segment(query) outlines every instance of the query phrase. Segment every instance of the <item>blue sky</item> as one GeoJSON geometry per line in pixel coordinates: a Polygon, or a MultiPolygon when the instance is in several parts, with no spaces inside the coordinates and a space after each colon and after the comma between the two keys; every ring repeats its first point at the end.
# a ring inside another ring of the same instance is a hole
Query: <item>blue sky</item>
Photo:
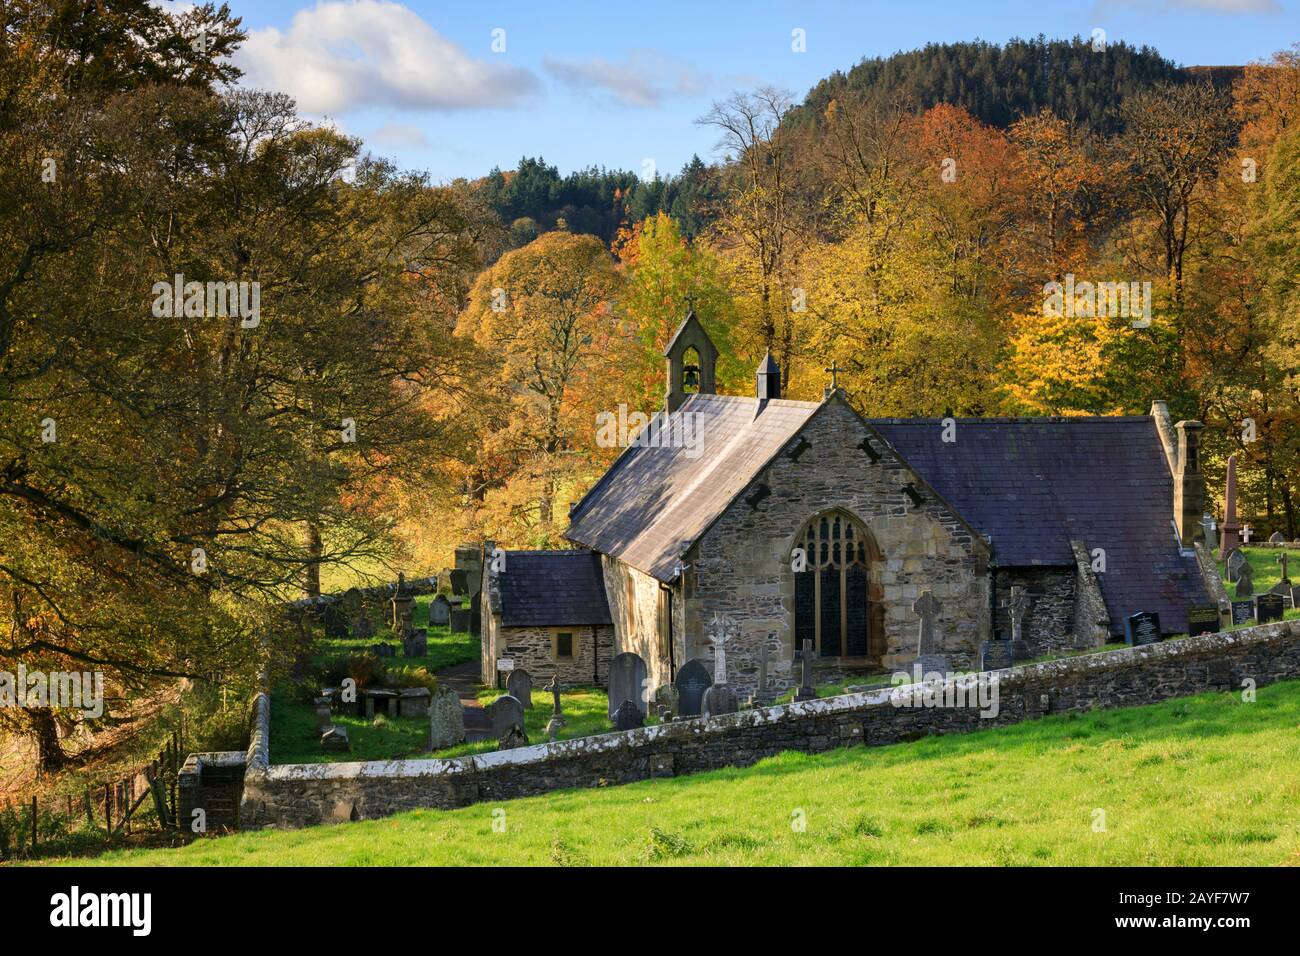
{"type": "Polygon", "coordinates": [[[370,0],[229,0],[251,35],[237,62],[247,70],[246,83],[292,93],[305,116],[327,119],[405,168],[427,170],[436,181],[483,174],[493,166],[512,167],[522,155],[542,156],[565,172],[590,165],[674,173],[695,153],[711,158],[717,136],[692,122],[732,90],[771,83],[800,97],[818,80],[863,58],[940,42],[979,38],[999,42],[1015,36],[1086,37],[1099,27],[1113,40],[1150,45],[1180,64],[1238,64],[1258,59],[1300,40],[1300,0],[1098,0],[1080,3],[1040,2],[748,2],[445,2],[370,0]],[[792,51],[793,30],[805,31],[806,52],[792,51]]]}

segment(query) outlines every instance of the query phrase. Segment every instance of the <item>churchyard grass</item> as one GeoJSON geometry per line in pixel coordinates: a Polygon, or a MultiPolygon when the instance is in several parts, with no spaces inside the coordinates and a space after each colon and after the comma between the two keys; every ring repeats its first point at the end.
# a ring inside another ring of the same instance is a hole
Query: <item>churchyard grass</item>
{"type": "MultiPolygon", "coordinates": [[[[1290,560],[1289,575],[1294,583],[1300,583],[1300,550],[1247,546],[1240,548],[1251,566],[1253,587],[1256,594],[1263,593],[1280,581],[1281,575],[1281,567],[1277,560],[1279,555],[1286,549],[1290,560]]],[[[1235,596],[1234,586],[1228,581],[1225,562],[1217,561],[1220,576],[1224,581],[1230,596],[1235,596]]]]}
{"type": "MultiPolygon", "coordinates": [[[[400,657],[394,659],[396,663],[409,663],[414,666],[423,666],[431,672],[467,661],[478,661],[480,654],[480,640],[467,633],[453,633],[448,626],[429,626],[428,621],[429,607],[434,595],[420,595],[415,598],[412,614],[412,626],[428,628],[428,653],[422,657],[410,658],[400,657]]],[[[366,638],[319,638],[316,660],[348,654],[364,654],[374,643],[388,643],[400,645],[401,641],[393,632],[387,622],[377,623],[381,613],[377,610],[374,615],[377,621],[374,636],[366,638]]]]}
{"type": "Polygon", "coordinates": [[[181,849],[111,853],[94,862],[123,865],[580,865],[584,864],[875,865],[1294,865],[1300,863],[1300,765],[1294,760],[1296,727],[1300,722],[1300,681],[1263,687],[1252,704],[1235,693],[1211,693],[1146,707],[1057,715],[1004,728],[877,748],[856,747],[820,755],[784,754],[748,767],[595,790],[574,790],[450,811],[424,810],[378,820],[293,831],[267,831],[199,841],[181,849]],[[504,808],[506,832],[493,832],[493,812],[504,808]]]}
{"type": "MultiPolygon", "coordinates": [[[[563,740],[611,732],[613,728],[607,717],[607,696],[604,690],[596,688],[561,689],[561,704],[566,724],[558,733],[557,740],[563,740]]],[[[545,729],[553,711],[553,696],[539,682],[532,689],[532,707],[525,711],[525,732],[531,744],[548,740],[545,729]]],[[[495,751],[498,746],[496,740],[486,740],[458,745],[427,756],[450,757],[495,751]]],[[[487,689],[476,695],[485,707],[505,692],[497,689],[487,689]]],[[[647,725],[655,721],[647,719],[647,725]]]]}

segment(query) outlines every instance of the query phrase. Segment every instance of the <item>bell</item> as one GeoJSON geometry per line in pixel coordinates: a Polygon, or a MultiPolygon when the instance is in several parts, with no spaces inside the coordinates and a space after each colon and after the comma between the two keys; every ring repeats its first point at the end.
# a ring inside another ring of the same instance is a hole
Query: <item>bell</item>
{"type": "Polygon", "coordinates": [[[694,365],[689,365],[684,368],[684,384],[686,388],[694,389],[698,389],[699,383],[699,368],[694,365]]]}

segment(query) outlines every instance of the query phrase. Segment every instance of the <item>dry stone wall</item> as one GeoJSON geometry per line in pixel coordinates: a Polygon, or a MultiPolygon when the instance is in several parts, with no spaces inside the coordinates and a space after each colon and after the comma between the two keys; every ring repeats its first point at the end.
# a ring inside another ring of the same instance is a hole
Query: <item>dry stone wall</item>
{"type": "MultiPolygon", "coordinates": [[[[1010,724],[1048,714],[1144,704],[1207,691],[1235,691],[1248,679],[1260,686],[1300,678],[1300,621],[1287,621],[1252,628],[1068,658],[942,682],[803,702],[450,760],[400,760],[379,762],[267,766],[265,740],[256,721],[239,816],[242,827],[291,827],[378,817],[420,807],[451,808],[486,801],[499,801],[571,787],[594,787],[750,764],[789,749],[814,753],[845,746],[891,744],[933,734],[969,731],[1010,724]],[[925,706],[925,694],[942,698],[996,677],[996,714],[987,706],[925,706]]],[[[269,705],[263,696],[258,708],[263,732],[269,705]]]]}

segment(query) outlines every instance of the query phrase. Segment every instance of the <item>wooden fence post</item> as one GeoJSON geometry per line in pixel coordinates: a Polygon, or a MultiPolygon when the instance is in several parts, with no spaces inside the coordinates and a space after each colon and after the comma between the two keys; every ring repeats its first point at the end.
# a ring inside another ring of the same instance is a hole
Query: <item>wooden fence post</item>
{"type": "Polygon", "coordinates": [[[107,834],[111,834],[112,830],[112,815],[111,792],[111,785],[105,782],[104,789],[104,804],[106,825],[105,829],[107,834]]]}
{"type": "Polygon", "coordinates": [[[34,794],[31,799],[31,848],[33,855],[36,853],[37,847],[38,815],[38,798],[34,794]]]}

